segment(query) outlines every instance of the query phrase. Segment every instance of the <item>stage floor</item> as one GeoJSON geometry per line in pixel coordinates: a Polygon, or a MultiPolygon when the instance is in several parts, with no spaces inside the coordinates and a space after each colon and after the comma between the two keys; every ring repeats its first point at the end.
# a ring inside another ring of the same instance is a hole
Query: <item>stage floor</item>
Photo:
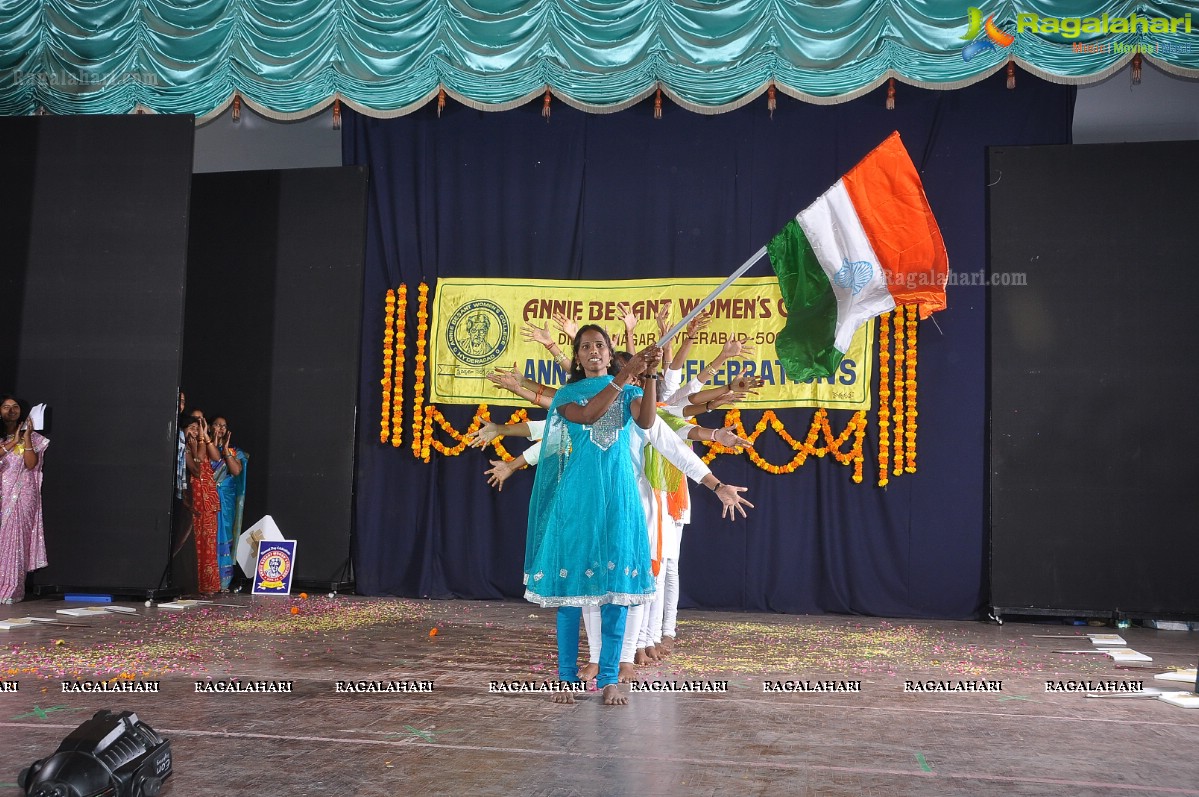
{"type": "Polygon", "coordinates": [[[55,610],[78,605],[43,599],[0,608],[0,617],[54,617],[86,627],[42,626],[0,630],[0,797],[19,794],[18,771],[53,752],[66,735],[99,709],[131,710],[170,741],[175,762],[165,797],[270,794],[291,797],[394,795],[829,795],[893,797],[939,795],[1199,795],[1199,713],[1150,698],[1089,698],[1077,691],[1047,692],[1047,681],[1069,690],[1085,680],[1118,696],[1133,685],[1187,687],[1152,679],[1154,674],[1197,665],[1199,633],[1036,624],[896,620],[682,611],[676,653],[664,664],[638,668],[643,688],[676,690],[632,693],[627,707],[605,707],[593,691],[571,706],[554,705],[546,694],[511,690],[554,678],[554,611],[516,602],[422,601],[321,596],[267,599],[236,596],[177,612],[127,603],[137,614],[68,618],[55,610]],[[1124,669],[1105,654],[1056,654],[1054,650],[1091,650],[1086,633],[1117,633],[1154,660],[1142,669],[1124,669]],[[159,691],[96,692],[111,687],[159,691]]]}

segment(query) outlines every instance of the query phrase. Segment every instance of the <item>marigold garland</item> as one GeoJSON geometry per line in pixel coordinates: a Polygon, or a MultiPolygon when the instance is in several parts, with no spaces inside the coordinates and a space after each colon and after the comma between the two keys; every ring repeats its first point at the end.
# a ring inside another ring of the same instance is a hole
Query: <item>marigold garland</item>
{"type": "Polygon", "coordinates": [[[392,415],[391,411],[394,353],[394,333],[393,329],[396,308],[395,303],[395,290],[388,289],[385,299],[385,327],[383,343],[383,375],[380,381],[382,388],[382,401],[380,435],[380,441],[386,444],[391,434],[391,427],[392,415]]]}
{"type": "Polygon", "coordinates": [[[917,309],[916,305],[906,305],[907,344],[906,365],[907,372],[906,385],[907,391],[905,417],[906,421],[905,438],[905,473],[916,473],[916,433],[917,419],[916,401],[917,385],[916,378],[917,346],[916,327],[917,309]]]}
{"type": "Polygon", "coordinates": [[[422,410],[427,359],[426,354],[428,323],[428,285],[422,281],[418,287],[417,340],[417,352],[415,356],[415,376],[412,423],[414,455],[428,462],[427,438],[431,431],[427,429],[427,419],[422,410]]]}
{"type": "Polygon", "coordinates": [[[892,475],[899,476],[903,470],[904,373],[904,314],[902,306],[895,308],[893,321],[894,343],[894,383],[892,404],[893,408],[893,450],[892,475]]]}
{"type": "MultiPolygon", "coordinates": [[[[775,474],[791,473],[803,465],[810,454],[820,458],[831,452],[840,464],[854,466],[853,480],[860,484],[862,477],[862,447],[867,420],[865,411],[857,411],[842,432],[834,438],[829,424],[827,412],[824,408],[819,408],[814,415],[805,440],[801,442],[791,436],[773,410],[766,410],[757,423],[752,433],[747,432],[742,420],[740,409],[734,408],[726,413],[724,426],[733,428],[739,436],[755,442],[768,426],[774,430],[787,445],[797,452],[790,461],[782,465],[775,465],[762,458],[754,448],[745,449],[752,463],[764,471],[775,474]],[[844,453],[840,450],[852,435],[854,442],[850,450],[844,453]],[[823,433],[824,445],[817,448],[816,441],[823,433]]],[[[713,442],[703,441],[709,450],[702,458],[705,463],[709,463],[719,454],[740,453],[741,448],[730,448],[713,442]]]]}
{"type": "MultiPolygon", "coordinates": [[[[464,432],[458,432],[434,405],[429,405],[424,408],[426,421],[423,425],[421,458],[428,463],[430,454],[433,449],[445,456],[457,456],[464,452],[467,447],[466,436],[480,429],[483,423],[491,420],[488,404],[480,404],[473,417],[472,422],[464,432]],[[456,442],[452,447],[442,443],[433,437],[434,425],[438,426],[456,442]]],[[[504,461],[511,461],[516,458],[504,448],[500,437],[488,444],[493,447],[504,461]]],[[[528,422],[528,413],[523,409],[519,409],[510,416],[508,423],[528,422]]]]}
{"type": "MultiPolygon", "coordinates": [[[[862,482],[863,446],[868,417],[865,411],[857,411],[839,435],[833,436],[826,409],[820,407],[814,415],[805,439],[801,442],[791,436],[773,410],[765,411],[751,434],[746,431],[738,408],[727,411],[724,425],[752,442],[756,441],[769,425],[787,445],[797,452],[792,460],[782,465],[775,465],[765,460],[752,448],[744,450],[755,465],[765,471],[775,474],[793,473],[811,454],[821,458],[830,452],[841,465],[853,465],[853,482],[862,482]],[[852,437],[853,443],[847,452],[841,450],[852,437]],[[825,445],[817,446],[817,441],[823,435],[825,445]]],[[[488,404],[480,404],[469,427],[463,433],[456,430],[435,405],[424,406],[419,441],[419,458],[429,463],[433,449],[445,456],[459,456],[467,447],[466,436],[476,431],[486,422],[491,420],[488,404]],[[433,436],[435,425],[455,441],[455,446],[446,445],[433,436]]],[[[708,464],[720,454],[740,454],[744,449],[737,447],[727,447],[714,442],[702,441],[708,450],[702,458],[708,464]]],[[[504,461],[512,461],[515,457],[503,447],[500,437],[490,443],[504,461]]],[[[528,412],[524,409],[517,409],[509,418],[508,423],[528,422],[528,412]]]]}
{"type": "Polygon", "coordinates": [[[406,335],[407,291],[405,284],[401,283],[398,290],[395,323],[395,347],[394,378],[392,404],[392,426],[391,446],[398,448],[402,443],[403,419],[403,381],[405,357],[406,335]]]}
{"type": "Polygon", "coordinates": [[[459,433],[433,404],[425,407],[426,421],[424,428],[424,441],[422,445],[422,457],[427,463],[430,448],[436,450],[444,456],[456,456],[462,453],[467,447],[466,435],[473,433],[479,429],[487,412],[487,404],[481,404],[472,419],[471,423],[465,433],[459,433]],[[436,424],[456,441],[455,446],[447,446],[432,436],[433,424],[436,424]]]}
{"type": "Polygon", "coordinates": [[[879,318],[879,400],[877,416],[879,429],[878,470],[878,486],[883,487],[888,485],[890,433],[889,407],[890,389],[890,313],[883,313],[879,318]]]}
{"type": "Polygon", "coordinates": [[[433,416],[437,411],[435,405],[429,405],[424,408],[420,425],[421,429],[419,441],[420,449],[418,455],[423,462],[428,463],[430,460],[430,451],[432,439],[432,434],[433,416]]]}

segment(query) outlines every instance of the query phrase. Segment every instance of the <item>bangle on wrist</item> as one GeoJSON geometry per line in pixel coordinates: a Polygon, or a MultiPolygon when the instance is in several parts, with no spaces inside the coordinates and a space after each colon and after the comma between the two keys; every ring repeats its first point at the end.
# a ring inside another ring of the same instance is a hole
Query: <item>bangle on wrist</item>
{"type": "Polygon", "coordinates": [[[715,486],[710,489],[714,492],[718,492],[717,491],[724,486],[723,484],[718,481],[715,486]]]}

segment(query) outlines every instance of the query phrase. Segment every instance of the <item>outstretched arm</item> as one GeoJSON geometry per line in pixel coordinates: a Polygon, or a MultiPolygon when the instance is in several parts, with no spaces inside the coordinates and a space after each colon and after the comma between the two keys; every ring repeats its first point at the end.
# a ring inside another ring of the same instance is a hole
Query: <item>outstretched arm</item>
{"type": "Polygon", "coordinates": [[[569,373],[571,366],[571,359],[562,350],[547,327],[540,327],[530,321],[525,323],[521,330],[522,337],[527,341],[534,341],[543,345],[557,364],[569,373]]]}
{"type": "Polygon", "coordinates": [[[530,430],[528,424],[524,422],[502,425],[486,421],[479,429],[466,435],[465,439],[471,448],[482,448],[491,443],[498,438],[505,436],[530,437],[530,430]]]}
{"type": "MultiPolygon", "coordinates": [[[[672,341],[665,339],[665,334],[671,326],[669,322],[671,307],[671,300],[667,299],[661,302],[655,318],[658,330],[658,340],[661,344],[663,362],[672,363],[672,358],[671,353],[672,341]]],[[[659,396],[660,401],[663,396],[659,396]]]]}
{"type": "Polygon", "coordinates": [[[548,408],[557,390],[526,379],[517,372],[515,365],[510,369],[497,367],[494,372],[487,374],[487,379],[498,386],[543,408],[548,408]]]}
{"type": "Polygon", "coordinates": [[[748,394],[723,387],[712,388],[695,394],[690,398],[690,402],[682,408],[682,416],[687,417],[693,417],[703,413],[718,409],[724,406],[731,406],[744,399],[748,394]],[[706,396],[706,400],[702,401],[697,399],[706,396]]]}
{"type": "Polygon", "coordinates": [[[752,448],[753,444],[750,440],[740,437],[731,427],[722,427],[713,429],[695,425],[691,425],[687,427],[689,440],[713,442],[727,448],[752,448]]]}
{"type": "Polygon", "coordinates": [[[737,339],[732,339],[726,343],[718,356],[701,371],[697,378],[699,382],[706,384],[713,378],[727,360],[742,355],[751,355],[755,353],[755,347],[737,339]]]}
{"type": "Polygon", "coordinates": [[[617,311],[620,315],[623,323],[626,335],[625,340],[625,349],[632,351],[634,344],[634,331],[640,319],[628,303],[621,303],[617,305],[617,311]]]}

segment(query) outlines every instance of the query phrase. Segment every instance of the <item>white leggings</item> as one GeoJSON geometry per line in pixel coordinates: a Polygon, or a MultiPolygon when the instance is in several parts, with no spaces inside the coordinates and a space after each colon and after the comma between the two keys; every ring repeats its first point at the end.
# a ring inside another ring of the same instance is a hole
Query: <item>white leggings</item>
{"type": "MultiPolygon", "coordinates": [[[[628,606],[628,611],[620,659],[620,663],[633,663],[640,631],[647,605],[628,606]]],[[[582,613],[588,641],[590,663],[598,664],[601,645],[601,630],[600,609],[596,606],[583,607],[582,613]]]]}
{"type": "Polygon", "coordinates": [[[663,597],[663,612],[661,617],[659,641],[663,636],[676,637],[676,629],[677,611],[679,596],[679,581],[678,560],[674,558],[666,558],[663,563],[664,576],[662,593],[663,597]]]}
{"type": "Polygon", "coordinates": [[[645,613],[641,622],[636,647],[640,649],[657,645],[661,641],[662,625],[664,605],[663,594],[665,577],[667,572],[666,561],[664,560],[655,579],[655,593],[651,602],[645,605],[645,613]]]}

